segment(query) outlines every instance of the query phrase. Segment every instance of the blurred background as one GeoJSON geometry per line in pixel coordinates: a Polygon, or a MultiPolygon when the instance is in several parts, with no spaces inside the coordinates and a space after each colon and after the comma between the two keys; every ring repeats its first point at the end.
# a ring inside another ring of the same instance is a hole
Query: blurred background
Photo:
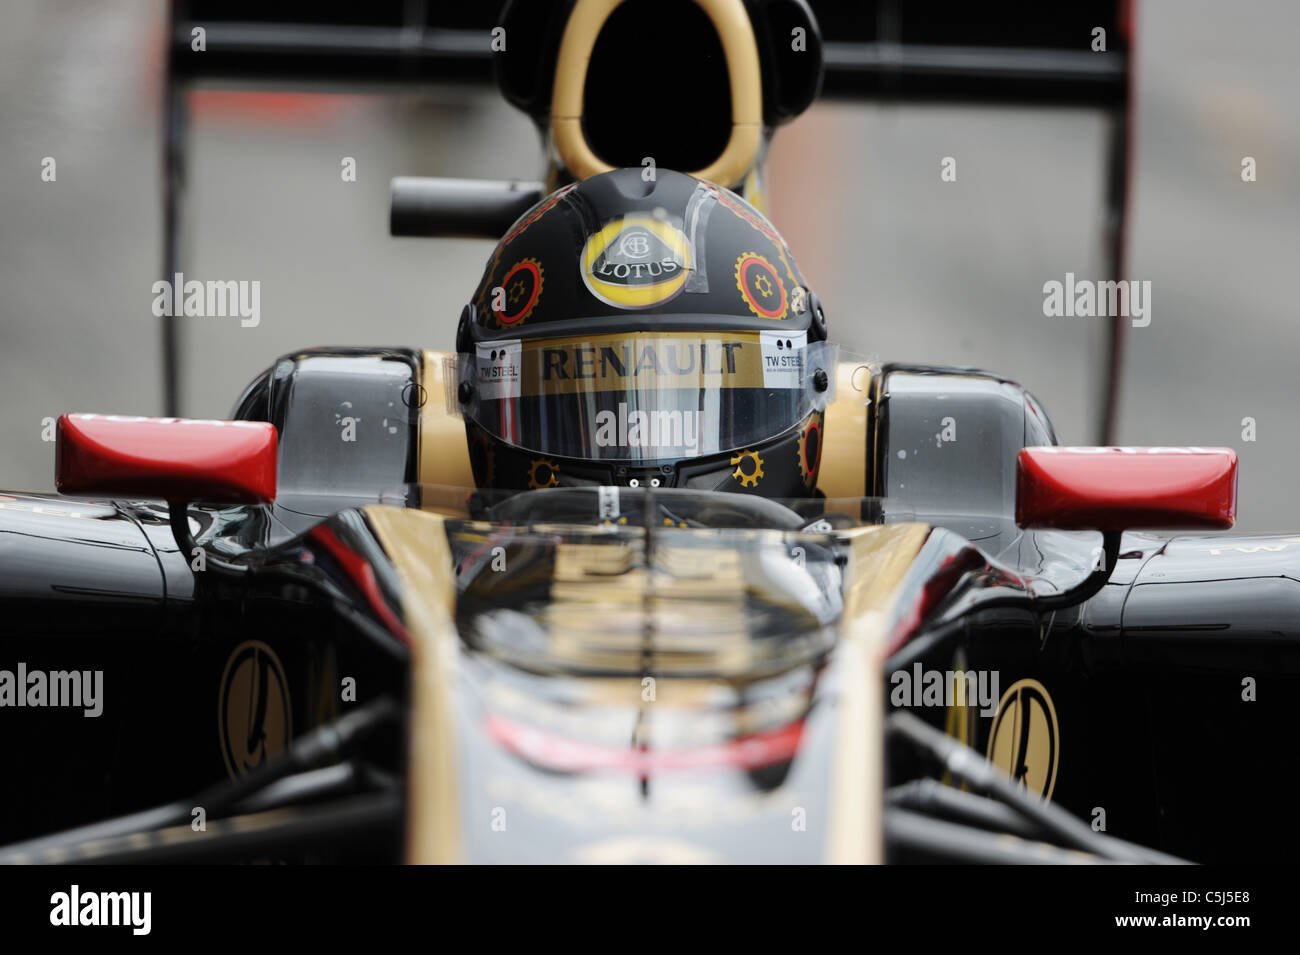
{"type": "MultiPolygon", "coordinates": [[[[820,103],[775,136],[769,163],[770,214],[827,307],[833,338],[870,357],[987,368],[1023,383],[1044,402],[1064,443],[1089,443],[1094,436],[1104,320],[1043,317],[1043,284],[1072,271],[1081,278],[1105,278],[1101,234],[1106,143],[1103,117],[1085,110],[820,103]],[[944,156],[957,159],[957,182],[939,181],[944,156]]],[[[1300,472],[1297,275],[1300,264],[1300,61],[1295,52],[1300,6],[1287,0],[1143,0],[1137,6],[1136,102],[1127,278],[1152,282],[1152,322],[1128,332],[1118,437],[1121,444],[1233,446],[1241,456],[1239,529],[1300,531],[1294,475],[1300,472]],[[1257,159],[1258,182],[1241,181],[1243,156],[1257,159]],[[1243,418],[1255,419],[1256,441],[1243,440],[1243,418]]],[[[208,90],[192,92],[182,265],[188,278],[260,280],[262,322],[253,329],[223,318],[183,319],[181,409],[188,416],[225,417],[245,384],[280,354],[310,345],[400,345],[451,348],[456,321],[492,249],[492,242],[388,237],[388,182],[395,174],[538,179],[544,164],[535,128],[491,89],[447,88],[341,95],[208,90]],[[357,182],[341,180],[342,157],[356,158],[357,182]]],[[[42,439],[43,421],[68,411],[158,414],[164,409],[158,320],[150,312],[162,245],[162,92],[167,9],[163,0],[0,0],[0,488],[51,489],[54,445],[42,439]],[[56,181],[40,178],[44,157],[56,159],[56,181]]]]}

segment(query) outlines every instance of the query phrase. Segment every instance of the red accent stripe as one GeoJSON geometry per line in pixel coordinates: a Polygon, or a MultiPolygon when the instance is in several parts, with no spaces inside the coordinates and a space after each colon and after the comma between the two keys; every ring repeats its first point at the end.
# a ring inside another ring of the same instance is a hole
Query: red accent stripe
{"type": "Polygon", "coordinates": [[[373,567],[359,554],[343,543],[327,525],[318,525],[309,532],[307,536],[321,545],[341,566],[348,576],[366,598],[369,605],[393,635],[409,646],[412,642],[409,632],[381,594],[373,567]]]}
{"type": "Polygon", "coordinates": [[[565,738],[497,714],[489,714],[485,720],[485,729],[490,738],[517,756],[552,771],[578,773],[601,771],[629,773],[642,776],[660,773],[723,768],[753,769],[791,760],[798,752],[804,725],[802,719],[772,731],[740,737],[717,744],[661,750],[637,749],[565,738]]]}
{"type": "Polygon", "coordinates": [[[914,634],[929,615],[953,590],[967,573],[986,565],[984,556],[973,547],[963,547],[959,552],[947,555],[935,571],[924,583],[906,610],[901,613],[886,641],[886,655],[892,655],[914,634]]]}

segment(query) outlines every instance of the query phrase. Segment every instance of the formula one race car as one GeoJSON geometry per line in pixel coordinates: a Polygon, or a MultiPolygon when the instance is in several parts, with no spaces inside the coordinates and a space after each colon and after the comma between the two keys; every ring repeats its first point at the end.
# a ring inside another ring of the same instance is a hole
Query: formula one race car
{"type": "Polygon", "coordinates": [[[1236,455],[1227,449],[1060,447],[1043,406],[1017,384],[984,372],[862,359],[833,345],[833,321],[761,208],[766,137],[816,97],[823,72],[820,31],[803,0],[684,0],[648,24],[635,0],[508,3],[501,24],[518,42],[496,68],[507,95],[537,118],[555,160],[544,186],[405,179],[394,182],[394,232],[501,236],[458,322],[455,352],[402,348],[314,348],[279,358],[239,397],[229,422],[69,413],[57,424],[57,494],[0,494],[0,696],[9,761],[26,769],[0,782],[2,862],[310,861],[741,862],[1154,862],[1244,860],[1300,839],[1289,805],[1291,763],[1279,758],[1298,671],[1295,537],[1163,537],[1137,530],[1226,530],[1236,514],[1236,455]],[[679,115],[623,109],[619,85],[588,82],[632,44],[661,42],[670,33],[714,73],[712,86],[693,78],[689,132],[679,115]],[[803,31],[803,57],[781,54],[791,31],[803,31]]]}

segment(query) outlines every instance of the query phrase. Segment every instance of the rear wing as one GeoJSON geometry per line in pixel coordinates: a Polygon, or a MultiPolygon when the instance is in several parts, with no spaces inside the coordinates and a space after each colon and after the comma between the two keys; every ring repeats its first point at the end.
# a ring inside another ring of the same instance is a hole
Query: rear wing
{"type": "MultiPolygon", "coordinates": [[[[1130,7],[1124,0],[1076,0],[1068,5],[1016,0],[978,4],[953,0],[809,0],[823,41],[824,95],[835,98],[929,100],[1111,108],[1126,101],[1130,7]],[[1092,51],[1093,30],[1104,30],[1106,56],[1092,51]]],[[[343,86],[461,82],[487,85],[494,82],[492,37],[503,3],[375,0],[362,4],[330,0],[308,3],[285,0],[174,0],[168,50],[172,76],[180,84],[330,85],[343,86]],[[193,56],[194,29],[205,30],[203,56],[193,56]]],[[[572,7],[571,0],[525,0],[534,7],[572,7]]],[[[770,0],[747,0],[751,13],[781,5],[770,0]]]]}
{"type": "Polygon", "coordinates": [[[1130,38],[1130,5],[1122,0],[1081,0],[1059,4],[1015,0],[977,4],[949,0],[869,0],[849,5],[829,0],[811,0],[824,36],[825,96],[839,98],[1075,107],[1109,110],[1127,105],[1130,38]],[[1104,39],[1103,52],[1092,49],[1097,39],[1104,39]]]}
{"type": "Polygon", "coordinates": [[[460,3],[419,0],[367,0],[363,3],[340,0],[172,0],[168,58],[172,79],[179,84],[281,86],[332,86],[344,88],[390,84],[406,86],[422,83],[466,82],[487,85],[492,83],[491,30],[496,24],[499,4],[477,0],[460,3]],[[196,28],[204,31],[202,56],[194,48],[196,28]]]}

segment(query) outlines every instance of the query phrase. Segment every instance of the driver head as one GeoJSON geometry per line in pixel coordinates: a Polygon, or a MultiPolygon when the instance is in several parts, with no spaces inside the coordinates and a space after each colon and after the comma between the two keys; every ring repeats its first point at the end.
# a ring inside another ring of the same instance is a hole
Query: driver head
{"type": "Polygon", "coordinates": [[[686,175],[662,170],[648,181],[638,168],[598,175],[555,192],[521,217],[498,245],[458,329],[457,409],[464,415],[477,486],[504,490],[593,485],[681,487],[791,498],[814,495],[820,462],[823,416],[834,380],[834,349],[827,344],[825,317],[780,235],[762,215],[730,191],[686,175]]]}

